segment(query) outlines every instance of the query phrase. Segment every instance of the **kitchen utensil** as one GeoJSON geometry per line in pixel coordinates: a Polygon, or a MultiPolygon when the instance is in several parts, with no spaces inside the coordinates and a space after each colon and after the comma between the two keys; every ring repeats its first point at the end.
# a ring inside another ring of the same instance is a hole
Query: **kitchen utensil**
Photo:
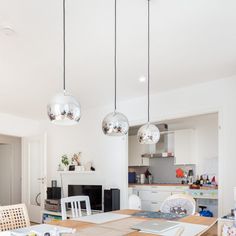
{"type": "Polygon", "coordinates": [[[149,175],[148,178],[148,183],[151,184],[152,184],[153,177],[151,176],[153,175],[149,175]]]}

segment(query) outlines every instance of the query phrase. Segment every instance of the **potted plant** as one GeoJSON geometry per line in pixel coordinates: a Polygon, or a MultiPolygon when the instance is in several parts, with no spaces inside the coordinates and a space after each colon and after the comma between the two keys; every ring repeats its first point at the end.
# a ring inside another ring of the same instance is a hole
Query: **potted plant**
{"type": "Polygon", "coordinates": [[[64,166],[64,171],[67,171],[68,169],[69,163],[69,159],[67,155],[66,154],[61,157],[61,162],[64,166]]]}

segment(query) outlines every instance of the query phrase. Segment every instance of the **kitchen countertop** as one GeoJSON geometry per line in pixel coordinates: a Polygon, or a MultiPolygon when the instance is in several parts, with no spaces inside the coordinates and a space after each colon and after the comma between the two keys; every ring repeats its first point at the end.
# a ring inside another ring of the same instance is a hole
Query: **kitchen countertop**
{"type": "Polygon", "coordinates": [[[132,183],[131,185],[129,182],[129,186],[132,186],[130,187],[135,186],[189,186],[188,184],[184,184],[178,183],[180,184],[176,183],[159,183],[145,184],[132,183]]]}
{"type": "MultiPolygon", "coordinates": [[[[131,185],[130,182],[128,186],[130,187],[139,186],[178,186],[189,187],[189,185],[188,184],[174,183],[160,183],[144,184],[132,183],[131,185]]],[[[195,190],[217,190],[218,188],[219,187],[212,188],[214,187],[200,187],[200,189],[192,189],[195,190]]]]}

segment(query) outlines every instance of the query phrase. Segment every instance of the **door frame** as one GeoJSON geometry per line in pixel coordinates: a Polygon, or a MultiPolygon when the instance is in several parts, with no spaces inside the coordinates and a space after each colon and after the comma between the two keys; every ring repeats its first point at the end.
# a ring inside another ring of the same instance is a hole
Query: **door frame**
{"type": "MultiPolygon", "coordinates": [[[[41,216],[41,212],[44,208],[44,201],[46,198],[47,178],[47,133],[43,133],[45,134],[26,137],[22,137],[22,179],[21,183],[22,193],[22,203],[23,203],[27,206],[29,214],[30,215],[31,210],[36,211],[40,211],[41,216]],[[30,180],[28,174],[30,173],[29,170],[29,166],[30,160],[28,159],[29,145],[28,145],[30,140],[40,140],[42,146],[40,147],[42,151],[42,155],[43,167],[41,171],[42,171],[40,178],[44,178],[41,182],[41,188],[40,186],[41,193],[40,197],[41,201],[41,206],[34,206],[30,204],[30,180]]],[[[37,220],[31,219],[34,221],[32,222],[37,221],[36,223],[41,223],[41,219],[37,220]]]]}

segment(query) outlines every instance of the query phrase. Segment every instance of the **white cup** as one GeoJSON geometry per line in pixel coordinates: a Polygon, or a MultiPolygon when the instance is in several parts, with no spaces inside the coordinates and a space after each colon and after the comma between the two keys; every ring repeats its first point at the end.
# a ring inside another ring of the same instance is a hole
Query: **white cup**
{"type": "Polygon", "coordinates": [[[145,183],[145,174],[141,174],[140,177],[140,183],[143,184],[145,183]]]}

